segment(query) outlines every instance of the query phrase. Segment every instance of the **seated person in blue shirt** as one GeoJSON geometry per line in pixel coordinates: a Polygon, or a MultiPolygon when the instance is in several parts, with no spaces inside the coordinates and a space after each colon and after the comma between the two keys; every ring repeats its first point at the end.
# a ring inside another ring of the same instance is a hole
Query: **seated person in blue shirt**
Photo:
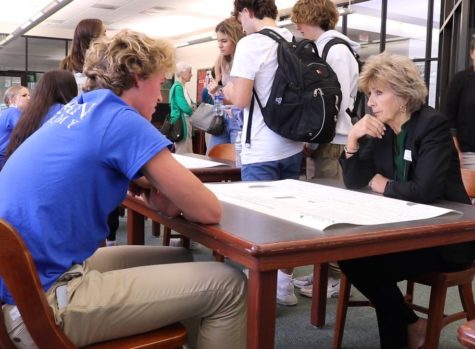
{"type": "MultiPolygon", "coordinates": [[[[470,204],[461,179],[459,160],[452,139],[448,120],[440,113],[425,104],[427,89],[415,64],[407,57],[384,53],[368,58],[359,79],[359,86],[369,97],[368,105],[372,111],[372,115],[366,115],[351,128],[345,150],[340,161],[343,169],[344,184],[349,188],[362,188],[368,185],[374,192],[393,198],[421,203],[429,203],[439,200],[447,200],[470,204]]],[[[423,347],[427,321],[420,318],[405,304],[403,295],[397,286],[398,282],[422,273],[463,269],[471,264],[475,256],[475,243],[466,243],[343,261],[338,263],[353,285],[363,293],[375,307],[378,321],[381,348],[396,348],[407,347],[411,349],[423,347]]]]}
{"type": "Polygon", "coordinates": [[[8,145],[11,133],[19,120],[23,109],[25,108],[30,98],[29,92],[26,87],[15,85],[7,89],[4,96],[4,101],[7,106],[7,108],[0,112],[0,170],[3,165],[4,161],[5,152],[8,145]]]}
{"type": "Polygon", "coordinates": [[[12,153],[32,134],[42,125],[55,115],[60,109],[77,95],[78,89],[74,76],[71,72],[62,70],[53,70],[45,73],[38,82],[34,90],[30,100],[24,109],[21,117],[12,132],[5,154],[5,163],[12,153]]]}
{"type": "MultiPolygon", "coordinates": [[[[160,246],[120,246],[113,248],[98,248],[108,234],[107,215],[126,198],[129,182],[143,175],[147,178],[152,188],[144,197],[150,206],[168,216],[182,215],[190,220],[206,224],[214,224],[220,222],[222,209],[218,199],[197,178],[174,159],[169,150],[171,143],[150,123],[157,101],[161,100],[161,84],[174,66],[174,48],[166,41],[153,39],[136,32],[124,30],[109,39],[105,37],[92,44],[85,57],[84,72],[87,78],[83,94],[75,98],[26,140],[11,156],[0,174],[0,217],[11,223],[18,230],[32,254],[43,287],[57,323],[77,347],[147,331],[181,320],[187,326],[190,349],[245,348],[246,312],[246,280],[242,272],[223,263],[213,262],[190,263],[192,258],[186,249],[160,246]]],[[[0,299],[5,303],[4,316],[10,316],[15,301],[0,281],[0,299]]],[[[20,341],[27,341],[27,331],[22,331],[20,341]]],[[[12,328],[7,329],[12,337],[12,328]]]]}

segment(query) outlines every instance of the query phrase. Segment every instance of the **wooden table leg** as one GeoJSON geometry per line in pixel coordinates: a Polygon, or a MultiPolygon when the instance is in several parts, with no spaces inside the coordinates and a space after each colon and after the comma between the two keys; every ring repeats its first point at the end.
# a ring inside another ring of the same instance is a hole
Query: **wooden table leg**
{"type": "Polygon", "coordinates": [[[277,270],[262,272],[249,269],[248,299],[247,328],[247,349],[274,349],[275,335],[276,303],[277,270]]]}
{"type": "Polygon", "coordinates": [[[144,245],[144,230],[145,225],[144,223],[145,217],[141,214],[136,212],[129,208],[127,210],[127,239],[129,245],[144,245]]]}
{"type": "Polygon", "coordinates": [[[320,264],[315,264],[314,266],[312,298],[311,311],[311,324],[315,326],[320,328],[324,327],[325,323],[326,308],[327,296],[328,274],[328,263],[324,263],[320,264]]]}

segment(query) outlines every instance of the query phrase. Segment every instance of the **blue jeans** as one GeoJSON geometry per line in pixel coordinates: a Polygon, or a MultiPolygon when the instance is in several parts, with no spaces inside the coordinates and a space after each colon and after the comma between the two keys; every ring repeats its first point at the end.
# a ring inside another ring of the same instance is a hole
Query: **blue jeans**
{"type": "Polygon", "coordinates": [[[300,152],[294,155],[284,159],[273,161],[242,165],[241,170],[241,176],[243,181],[266,181],[271,180],[294,179],[299,179],[303,154],[300,152]]]}
{"type": "Polygon", "coordinates": [[[241,110],[236,109],[232,109],[232,117],[224,117],[225,123],[225,127],[223,131],[220,135],[212,135],[210,139],[209,144],[207,144],[207,153],[214,146],[220,144],[225,144],[227,143],[234,144],[236,139],[237,133],[242,130],[242,119],[241,110]]]}

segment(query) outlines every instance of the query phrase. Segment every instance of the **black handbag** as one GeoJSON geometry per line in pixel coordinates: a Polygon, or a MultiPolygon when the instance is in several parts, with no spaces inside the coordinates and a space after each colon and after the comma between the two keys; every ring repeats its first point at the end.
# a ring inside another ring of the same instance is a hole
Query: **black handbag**
{"type": "Polygon", "coordinates": [[[180,118],[175,123],[171,123],[170,115],[168,114],[165,118],[164,122],[161,128],[160,129],[161,133],[166,136],[169,140],[173,142],[178,142],[184,139],[184,133],[183,124],[180,118]]]}

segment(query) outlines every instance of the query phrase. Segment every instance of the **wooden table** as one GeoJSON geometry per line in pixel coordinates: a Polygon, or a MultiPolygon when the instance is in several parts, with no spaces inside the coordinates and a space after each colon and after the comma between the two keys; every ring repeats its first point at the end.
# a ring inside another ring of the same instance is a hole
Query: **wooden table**
{"type": "Polygon", "coordinates": [[[282,220],[234,205],[223,203],[223,217],[220,225],[204,225],[190,222],[182,218],[168,218],[160,215],[146,206],[140,198],[128,197],[123,203],[129,210],[130,229],[129,234],[143,235],[143,225],[133,223],[142,222],[145,216],[170,227],[174,230],[241,264],[249,269],[248,312],[248,349],[263,349],[274,348],[276,305],[276,276],[278,268],[287,268],[353,258],[429,247],[475,240],[475,210],[473,206],[451,203],[443,206],[461,211],[462,215],[452,215],[423,220],[383,225],[330,228],[324,232],[282,220]]]}
{"type": "MultiPolygon", "coordinates": [[[[241,181],[241,169],[235,166],[235,163],[230,161],[205,156],[205,155],[190,153],[183,155],[195,158],[214,161],[224,164],[220,166],[201,168],[190,168],[189,170],[203,182],[241,181]]],[[[145,240],[144,235],[145,217],[151,218],[147,216],[132,215],[133,213],[127,205],[127,200],[122,203],[128,210],[128,218],[127,222],[128,228],[128,245],[143,245],[145,240]]],[[[152,227],[152,234],[156,236],[160,236],[160,221],[155,220],[152,227]]]]}
{"type": "Polygon", "coordinates": [[[224,164],[220,166],[201,168],[190,168],[189,170],[199,178],[203,182],[210,182],[233,181],[241,181],[241,169],[235,166],[235,163],[230,161],[204,156],[206,155],[192,154],[182,154],[184,155],[200,159],[215,161],[224,164]]]}

